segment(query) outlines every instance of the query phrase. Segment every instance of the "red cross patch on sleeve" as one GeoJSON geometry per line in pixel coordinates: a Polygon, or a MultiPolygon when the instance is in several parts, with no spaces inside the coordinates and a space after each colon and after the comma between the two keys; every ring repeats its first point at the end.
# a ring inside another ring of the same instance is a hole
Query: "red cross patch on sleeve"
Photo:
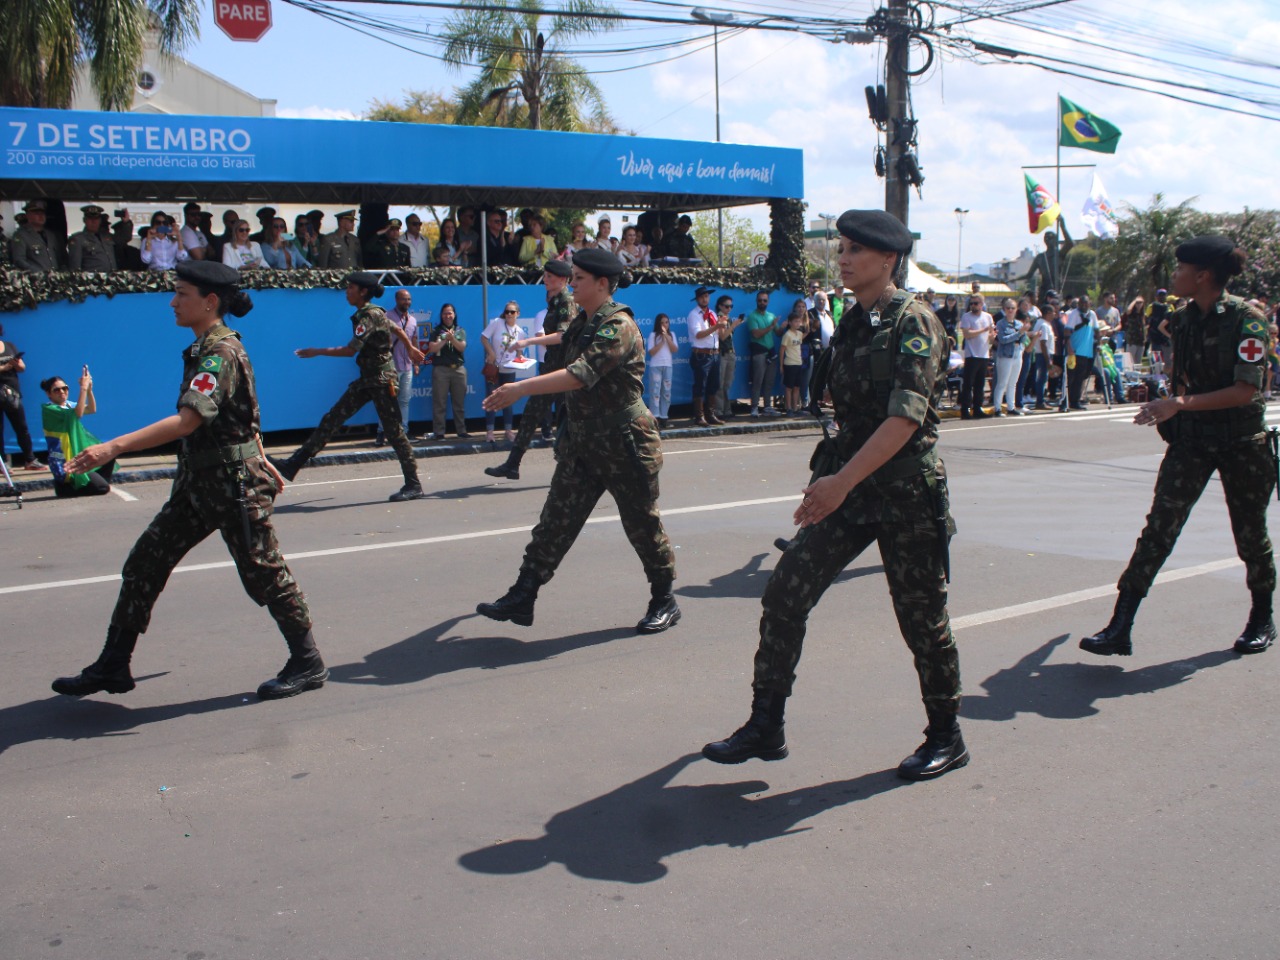
{"type": "Polygon", "coordinates": [[[194,378],[189,385],[190,389],[207,396],[212,395],[217,385],[217,379],[207,372],[200,374],[194,378]]]}
{"type": "Polygon", "coordinates": [[[1265,345],[1260,339],[1253,337],[1248,337],[1241,341],[1238,347],[1238,356],[1247,362],[1252,363],[1257,362],[1265,356],[1266,350],[1265,345]]]}
{"type": "Polygon", "coordinates": [[[362,337],[366,334],[367,330],[366,325],[362,322],[355,327],[354,334],[357,337],[362,337]]]}

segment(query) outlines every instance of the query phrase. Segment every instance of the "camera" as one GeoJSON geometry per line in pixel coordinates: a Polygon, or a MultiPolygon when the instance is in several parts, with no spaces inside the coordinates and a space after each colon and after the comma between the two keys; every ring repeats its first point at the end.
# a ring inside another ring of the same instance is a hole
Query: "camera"
{"type": "Polygon", "coordinates": [[[158,235],[167,235],[171,233],[171,227],[167,224],[160,224],[155,228],[158,235]]]}

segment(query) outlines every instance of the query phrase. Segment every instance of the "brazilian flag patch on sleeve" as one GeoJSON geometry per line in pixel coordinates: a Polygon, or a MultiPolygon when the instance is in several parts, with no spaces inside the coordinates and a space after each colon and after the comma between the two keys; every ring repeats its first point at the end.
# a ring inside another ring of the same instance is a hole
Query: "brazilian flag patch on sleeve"
{"type": "Polygon", "coordinates": [[[905,336],[901,344],[901,351],[908,354],[919,356],[929,356],[931,342],[928,338],[917,334],[905,336]]]}
{"type": "Polygon", "coordinates": [[[612,324],[608,324],[600,328],[597,332],[598,337],[605,340],[616,340],[618,336],[618,331],[616,325],[612,324]]]}
{"type": "Polygon", "coordinates": [[[1244,326],[1245,333],[1261,336],[1266,330],[1266,326],[1261,320],[1253,319],[1247,322],[1244,326]]]}
{"type": "Polygon", "coordinates": [[[199,370],[212,373],[218,373],[222,367],[223,359],[217,356],[210,356],[200,359],[199,370]]]}

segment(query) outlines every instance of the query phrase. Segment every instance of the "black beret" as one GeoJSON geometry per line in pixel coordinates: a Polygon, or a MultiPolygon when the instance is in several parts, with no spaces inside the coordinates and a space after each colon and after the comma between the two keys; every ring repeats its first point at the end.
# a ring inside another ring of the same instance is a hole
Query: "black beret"
{"type": "Polygon", "coordinates": [[[914,240],[911,233],[897,218],[883,210],[847,210],[839,217],[836,224],[839,234],[866,247],[880,251],[904,254],[911,250],[914,240]]]}
{"type": "Polygon", "coordinates": [[[1215,235],[1203,235],[1192,238],[1176,247],[1175,256],[1178,261],[1194,266],[1209,268],[1216,267],[1235,250],[1236,244],[1228,238],[1215,235]]]}
{"type": "Polygon", "coordinates": [[[366,271],[362,272],[354,272],[348,275],[344,280],[345,285],[355,285],[374,292],[374,296],[380,296],[383,290],[378,274],[371,272],[366,271]]]}
{"type": "Polygon", "coordinates": [[[598,248],[588,248],[574,254],[573,265],[596,277],[611,278],[619,277],[624,272],[624,266],[619,258],[611,252],[598,248]]]}
{"type": "Polygon", "coordinates": [[[572,268],[569,262],[557,259],[548,261],[545,265],[544,270],[554,276],[567,278],[572,276],[572,268]]]}
{"type": "Polygon", "coordinates": [[[176,267],[176,273],[179,279],[204,287],[238,287],[241,279],[239,272],[234,268],[216,261],[190,260],[179,262],[176,267]]]}

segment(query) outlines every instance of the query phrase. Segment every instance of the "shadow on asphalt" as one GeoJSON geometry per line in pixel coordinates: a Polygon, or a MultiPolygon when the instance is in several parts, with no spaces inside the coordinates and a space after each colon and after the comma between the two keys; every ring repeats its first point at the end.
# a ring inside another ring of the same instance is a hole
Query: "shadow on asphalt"
{"type": "MultiPolygon", "coordinates": [[[[492,669],[547,660],[564,653],[626,638],[638,638],[633,627],[621,627],[566,636],[524,641],[508,636],[464,637],[454,632],[462,621],[475,618],[487,623],[479,614],[468,614],[446,620],[421,633],[367,654],[361,662],[330,667],[330,681],[355,684],[396,685],[415,683],[440,675],[468,669],[492,669]]],[[[499,628],[516,633],[526,628],[502,624],[499,628]]]]}
{"type": "Polygon", "coordinates": [[[891,769],[759,798],[746,796],[768,790],[768,783],[758,780],[695,786],[669,786],[669,781],[701,756],[692,753],[604,795],[552,816],[540,838],[509,840],[462,855],[458,863],[474,872],[506,875],[531,872],[552,863],[563,864],[571,873],[588,879],[637,884],[658,881],[669,872],[663,860],[680,852],[711,846],[743,847],[806,830],[798,824],[825,811],[908,785],[891,769]]]}
{"type": "MultiPolygon", "coordinates": [[[[327,497],[298,501],[275,506],[273,514],[316,514],[330,511],[385,504],[390,493],[372,500],[348,502],[333,502],[335,498],[327,497]]],[[[422,499],[426,501],[436,500],[443,501],[465,500],[473,497],[501,494],[517,488],[524,491],[543,489],[549,489],[549,484],[537,485],[524,484],[519,487],[504,486],[501,480],[494,483],[467,487],[428,491],[422,499]]],[[[394,481],[388,481],[393,485],[394,481]]]]}
{"type": "MultiPolygon", "coordinates": [[[[180,703],[131,708],[118,699],[73,698],[59,695],[0,709],[0,755],[11,746],[44,740],[77,740],[125,735],[144,725],[182,717],[247,706],[260,702],[252,691],[248,692],[180,703]]],[[[152,677],[138,677],[139,683],[152,677]]]]}
{"type": "Polygon", "coordinates": [[[1183,683],[1200,670],[1215,667],[1241,658],[1231,650],[1215,650],[1184,659],[1127,670],[1121,661],[1098,658],[1082,652],[1083,662],[1046,664],[1049,657],[1071,634],[1064,634],[1050,640],[1018,661],[1015,665],[998,671],[980,684],[987,696],[964,695],[960,716],[969,719],[1002,721],[1014,719],[1018,714],[1035,714],[1052,719],[1077,719],[1099,714],[1096,701],[1133,695],[1154,693],[1183,683]]]}
{"type": "MultiPolygon", "coordinates": [[[[763,594],[765,586],[772,575],[773,569],[762,569],[763,562],[770,554],[762,553],[752,557],[743,567],[713,578],[706,585],[679,586],[675,591],[678,596],[688,598],[742,598],[759,600],[763,594]]],[[[883,573],[883,565],[873,565],[844,571],[833,581],[833,585],[864,576],[883,573]]]]}

